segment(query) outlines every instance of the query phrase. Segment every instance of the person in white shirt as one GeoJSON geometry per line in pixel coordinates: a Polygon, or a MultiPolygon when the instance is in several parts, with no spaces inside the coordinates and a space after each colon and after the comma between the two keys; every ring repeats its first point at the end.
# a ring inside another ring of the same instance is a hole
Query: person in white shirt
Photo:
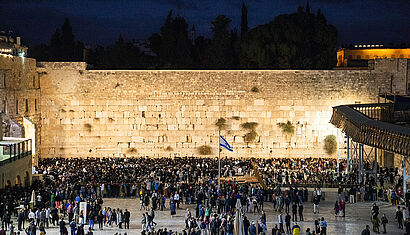
{"type": "Polygon", "coordinates": [[[180,197],[178,193],[175,193],[174,198],[175,201],[178,209],[179,209],[180,197]]]}
{"type": "Polygon", "coordinates": [[[35,213],[30,209],[30,211],[28,215],[28,218],[30,222],[33,221],[34,221],[35,217],[35,213]]]}

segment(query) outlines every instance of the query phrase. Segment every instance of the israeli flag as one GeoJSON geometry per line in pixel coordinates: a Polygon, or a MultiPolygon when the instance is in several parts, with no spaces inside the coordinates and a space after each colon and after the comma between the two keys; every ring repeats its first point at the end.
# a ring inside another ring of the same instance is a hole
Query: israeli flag
{"type": "Polygon", "coordinates": [[[231,147],[225,139],[221,136],[220,137],[220,147],[222,147],[230,151],[233,151],[232,147],[231,147]]]}

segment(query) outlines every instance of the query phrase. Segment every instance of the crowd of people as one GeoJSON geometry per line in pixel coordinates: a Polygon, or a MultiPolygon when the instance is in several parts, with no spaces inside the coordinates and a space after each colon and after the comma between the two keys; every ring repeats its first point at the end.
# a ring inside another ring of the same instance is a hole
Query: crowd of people
{"type": "MultiPolygon", "coordinates": [[[[338,187],[338,198],[334,208],[336,216],[345,217],[345,207],[347,202],[354,203],[360,200],[389,200],[396,206],[404,196],[401,190],[401,180],[397,169],[378,168],[378,180],[369,173],[365,173],[363,184],[359,185],[357,169],[346,174],[344,161],[337,165],[336,159],[313,158],[305,159],[222,159],[222,176],[227,178],[245,175],[254,175],[258,170],[266,187],[260,184],[242,183],[226,180],[218,187],[218,167],[217,160],[213,158],[202,158],[186,157],[184,158],[107,158],[66,159],[60,158],[40,159],[36,172],[43,175],[42,181],[36,181],[30,186],[24,187],[20,185],[0,190],[0,213],[2,225],[6,230],[17,225],[17,231],[28,230],[29,235],[33,230],[45,231],[50,223],[60,227],[61,234],[67,234],[69,229],[71,234],[91,234],[94,229],[106,227],[116,226],[120,229],[128,229],[131,215],[127,208],[113,208],[103,207],[104,197],[138,197],[140,209],[146,211],[141,221],[142,226],[141,230],[145,233],[171,234],[176,232],[164,229],[154,230],[155,210],[170,210],[171,217],[175,215],[181,204],[195,204],[195,211],[187,211],[185,215],[186,233],[218,234],[220,230],[229,235],[232,231],[237,199],[241,202],[242,212],[262,213],[260,220],[252,222],[244,220],[248,232],[252,235],[254,230],[267,232],[264,203],[273,203],[274,210],[280,213],[277,226],[271,230],[277,233],[293,230],[290,221],[294,222],[294,228],[298,228],[297,221],[304,221],[303,212],[310,196],[313,203],[313,212],[318,214],[322,195],[321,187],[338,187]],[[13,225],[10,218],[14,214],[17,219],[17,224],[13,225]],[[84,228],[85,223],[89,223],[89,230],[85,233],[84,228]],[[310,193],[307,187],[317,187],[310,193]],[[82,201],[86,206],[81,206],[82,201]]],[[[311,234],[326,230],[325,221],[319,218],[311,234]]],[[[366,164],[365,168],[370,169],[373,164],[366,164]]]]}

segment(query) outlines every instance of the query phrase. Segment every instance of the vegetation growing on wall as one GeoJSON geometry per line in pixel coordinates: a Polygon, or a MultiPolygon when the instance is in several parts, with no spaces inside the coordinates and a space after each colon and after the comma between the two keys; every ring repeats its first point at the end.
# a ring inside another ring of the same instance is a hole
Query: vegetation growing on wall
{"type": "Polygon", "coordinates": [[[324,144],[324,148],[327,154],[330,155],[334,154],[336,152],[337,148],[336,136],[334,135],[329,135],[325,137],[324,144]]]}
{"type": "Polygon", "coordinates": [[[212,153],[212,148],[210,146],[206,145],[201,145],[203,146],[198,147],[198,153],[201,155],[211,155],[212,153]]]}
{"type": "Polygon", "coordinates": [[[252,87],[251,91],[255,93],[259,92],[259,88],[255,86],[253,87],[252,87]]]}
{"type": "Polygon", "coordinates": [[[84,127],[87,132],[91,132],[92,128],[92,125],[87,123],[83,125],[85,126],[84,127]]]}
{"type": "Polygon", "coordinates": [[[127,152],[130,153],[137,153],[137,149],[134,147],[130,147],[132,148],[128,148],[127,152]]]}
{"type": "Polygon", "coordinates": [[[244,138],[244,139],[247,144],[254,141],[258,135],[257,131],[256,133],[256,128],[258,125],[258,123],[254,122],[246,122],[241,124],[241,128],[242,128],[248,131],[245,135],[244,138]]]}
{"type": "Polygon", "coordinates": [[[255,130],[255,129],[258,125],[258,123],[254,122],[245,122],[247,123],[242,123],[241,126],[243,129],[250,130],[255,130]]]}
{"type": "Polygon", "coordinates": [[[295,131],[295,126],[289,121],[285,122],[287,123],[278,123],[279,128],[281,128],[282,132],[287,135],[293,135],[295,131]]]}
{"type": "Polygon", "coordinates": [[[224,129],[226,126],[226,120],[223,118],[219,118],[215,124],[218,128],[220,130],[224,129]]]}
{"type": "Polygon", "coordinates": [[[165,149],[165,151],[173,151],[173,148],[171,146],[167,146],[165,149]]]}

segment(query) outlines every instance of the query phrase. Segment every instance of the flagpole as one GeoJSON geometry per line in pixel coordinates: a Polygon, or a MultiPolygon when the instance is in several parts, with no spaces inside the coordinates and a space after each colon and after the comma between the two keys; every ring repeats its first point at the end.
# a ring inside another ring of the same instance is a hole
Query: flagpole
{"type": "Polygon", "coordinates": [[[220,156],[221,149],[220,148],[220,130],[219,128],[218,135],[219,133],[218,140],[218,188],[220,191],[220,181],[221,171],[220,156]]]}

